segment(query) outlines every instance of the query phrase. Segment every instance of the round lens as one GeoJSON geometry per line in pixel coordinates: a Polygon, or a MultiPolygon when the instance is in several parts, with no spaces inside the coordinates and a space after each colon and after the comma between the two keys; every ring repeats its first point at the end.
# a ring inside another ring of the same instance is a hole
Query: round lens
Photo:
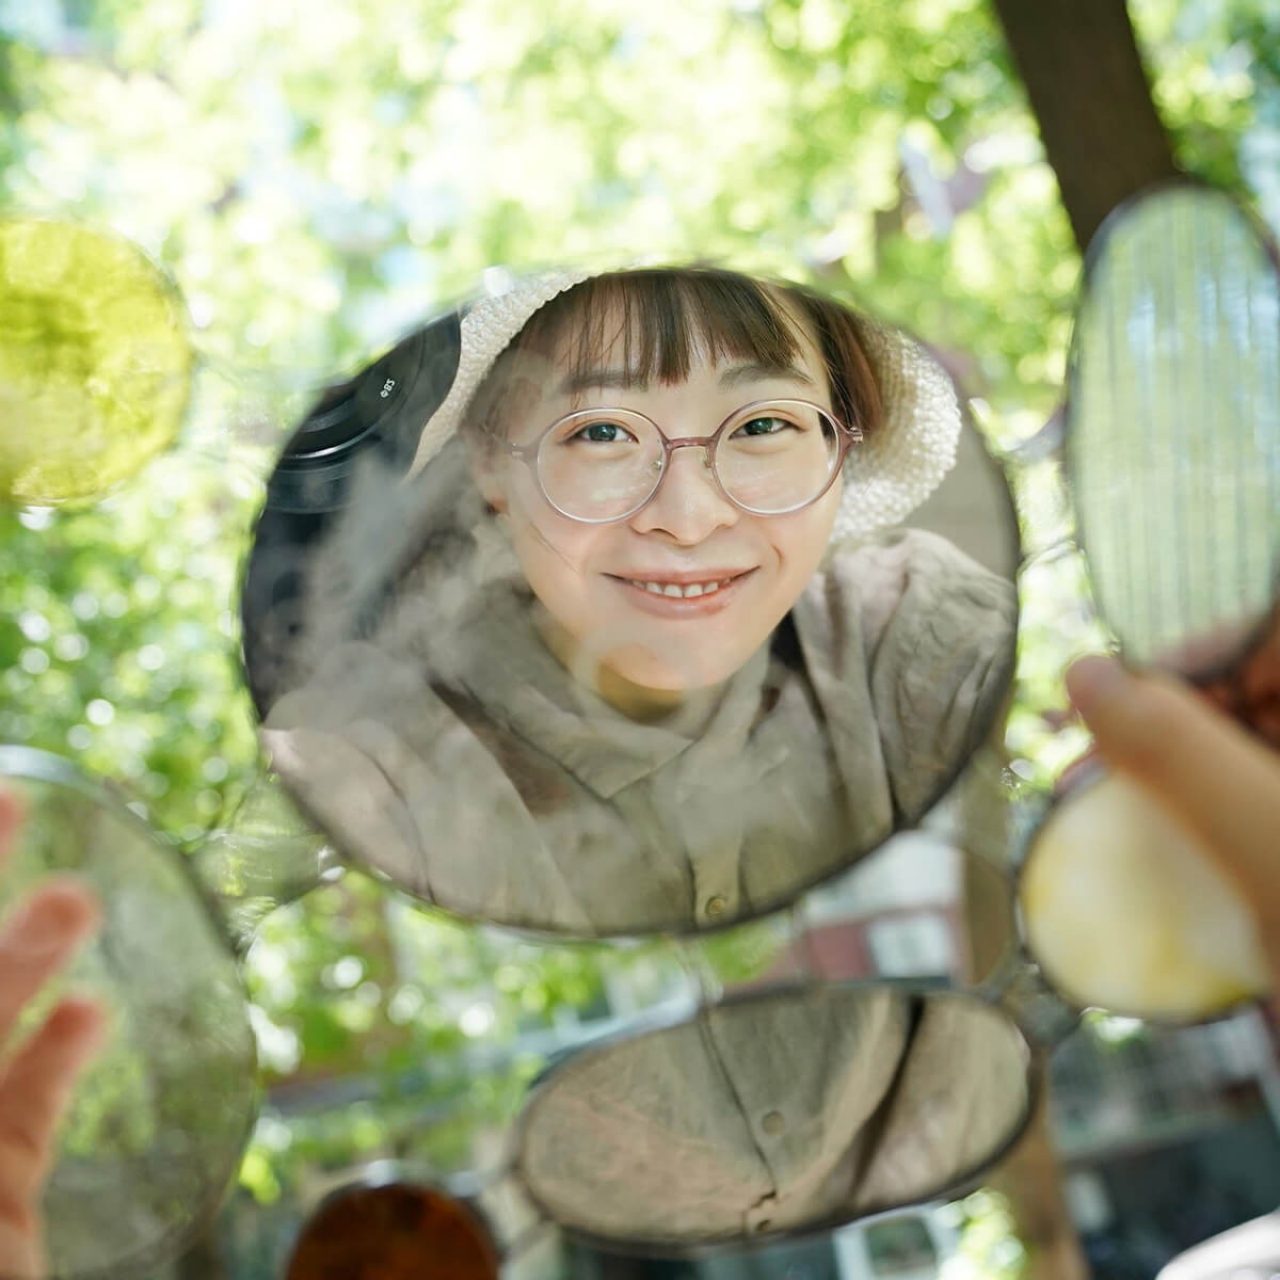
{"type": "Polygon", "coordinates": [[[558,422],[542,439],[537,458],[538,476],[547,499],[563,513],[582,520],[605,521],[621,518],[638,508],[651,495],[662,473],[664,458],[661,436],[653,424],[641,416],[611,409],[607,412],[588,411],[572,414],[558,422]]]}
{"type": "Polygon", "coordinates": [[[72,873],[94,890],[103,907],[102,933],[32,1010],[37,1022],[69,984],[93,998],[106,1016],[108,1034],[98,1055],[79,1082],[57,1140],[56,1154],[40,1207],[49,1274],[62,1278],[148,1275],[181,1252],[186,1242],[209,1221],[240,1161],[256,1105],[254,1040],[235,956],[183,861],[129,812],[78,775],[64,760],[23,748],[0,748],[0,788],[20,795],[27,816],[0,885],[0,912],[4,912],[48,874],[72,873]]]}
{"type": "Polygon", "coordinates": [[[94,500],[136,474],[147,461],[172,443],[180,428],[190,395],[193,358],[182,302],[161,272],[131,243],[73,223],[24,217],[0,219],[0,500],[39,505],[94,500]]]}
{"type": "Polygon", "coordinates": [[[497,1280],[499,1261],[484,1228],[463,1204],[432,1188],[393,1182],[387,1185],[347,1187],[330,1198],[304,1227],[288,1265],[287,1280],[375,1280],[497,1280]]]}
{"type": "Polygon", "coordinates": [[[720,483],[728,496],[742,507],[761,514],[776,514],[794,510],[816,499],[829,484],[840,455],[840,431],[834,419],[819,407],[802,401],[777,401],[748,407],[724,428],[717,444],[715,464],[720,483]]]}

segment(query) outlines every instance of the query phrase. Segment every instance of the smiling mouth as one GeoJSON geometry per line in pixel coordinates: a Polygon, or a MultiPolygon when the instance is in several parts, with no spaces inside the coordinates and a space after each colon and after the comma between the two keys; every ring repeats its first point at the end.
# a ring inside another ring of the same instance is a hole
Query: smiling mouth
{"type": "Polygon", "coordinates": [[[715,595],[735,582],[745,577],[754,570],[723,573],[715,578],[680,581],[668,578],[656,579],[635,578],[609,574],[618,581],[651,595],[671,599],[699,599],[715,595]]]}

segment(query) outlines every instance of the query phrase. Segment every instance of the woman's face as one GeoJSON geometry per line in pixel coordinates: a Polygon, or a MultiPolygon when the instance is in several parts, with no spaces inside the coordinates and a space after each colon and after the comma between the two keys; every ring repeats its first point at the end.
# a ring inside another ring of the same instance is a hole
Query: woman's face
{"type": "MultiPolygon", "coordinates": [[[[842,494],[839,478],[814,505],[784,516],[756,516],[736,508],[719,490],[700,447],[675,450],[656,497],[632,517],[612,524],[588,525],[559,514],[542,495],[530,467],[516,458],[498,457],[479,479],[488,501],[502,513],[526,579],[546,612],[553,645],[577,673],[610,674],[641,689],[671,693],[716,685],[734,674],[767,639],[811,579],[827,547],[842,494]],[[673,585],[687,594],[674,598],[673,585]]],[[[512,443],[531,446],[551,423],[572,411],[592,407],[627,408],[649,416],[668,438],[710,436],[727,416],[749,402],[764,399],[806,399],[831,408],[824,363],[813,339],[795,322],[801,348],[790,369],[767,369],[735,362],[716,363],[699,351],[684,382],[625,386],[621,336],[587,380],[570,378],[567,350],[554,355],[545,377],[520,381],[521,393],[507,398],[506,433],[512,443]]]]}

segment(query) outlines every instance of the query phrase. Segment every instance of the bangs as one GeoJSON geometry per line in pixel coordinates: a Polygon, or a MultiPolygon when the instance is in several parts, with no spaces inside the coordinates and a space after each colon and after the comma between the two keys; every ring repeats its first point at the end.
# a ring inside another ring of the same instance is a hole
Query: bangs
{"type": "Polygon", "coordinates": [[[595,277],[566,291],[540,309],[517,338],[515,348],[561,357],[575,382],[589,383],[592,373],[608,366],[622,374],[628,385],[684,382],[700,354],[714,363],[735,360],[781,371],[787,369],[801,352],[793,325],[777,298],[763,282],[714,268],[694,268],[621,271],[595,277]]]}
{"type": "Polygon", "coordinates": [[[536,356],[543,373],[549,360],[566,373],[570,384],[586,388],[607,370],[610,382],[639,387],[652,383],[677,384],[687,379],[698,360],[737,361],[784,374],[801,359],[804,329],[810,329],[822,357],[836,416],[868,437],[876,432],[884,418],[880,387],[868,350],[862,319],[849,308],[800,286],[783,282],[773,284],[712,266],[624,270],[589,278],[547,302],[530,319],[498,359],[475,395],[461,431],[487,444],[505,437],[504,417],[532,377],[520,356],[536,356]]]}

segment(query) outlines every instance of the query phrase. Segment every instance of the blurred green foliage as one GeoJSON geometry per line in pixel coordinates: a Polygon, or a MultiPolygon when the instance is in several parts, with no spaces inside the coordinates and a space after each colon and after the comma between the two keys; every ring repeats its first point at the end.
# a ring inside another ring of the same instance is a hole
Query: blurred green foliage
{"type": "MultiPolygon", "coordinates": [[[[1080,260],[992,14],[981,0],[543,0],[404,3],[400,0],[0,0],[0,198],[5,208],[81,219],[131,236],[172,274],[185,297],[201,365],[181,446],[89,511],[0,511],[0,738],[57,750],[104,777],[169,837],[195,848],[259,776],[252,713],[238,679],[236,585],[271,456],[315,389],[371,358],[414,323],[468,291],[485,267],[701,257],[810,280],[912,328],[940,348],[993,442],[1010,451],[1036,436],[1059,395],[1080,260]]],[[[431,918],[350,875],[267,917],[248,963],[273,1103],[244,1168],[244,1183],[265,1200],[362,1155],[410,1153],[441,1169],[465,1165],[477,1135],[510,1115],[540,1060],[515,1047],[574,1008],[591,1008],[618,967],[652,999],[680,982],[677,961],[661,948],[544,947],[431,918]]],[[[1267,0],[1133,0],[1158,102],[1187,167],[1254,192],[1264,211],[1280,218],[1280,20],[1267,0]]],[[[1040,785],[1080,746],[1057,722],[1065,660],[1104,639],[1090,611],[1054,456],[1031,445],[1015,475],[1028,549],[1018,695],[1009,735],[1014,775],[1040,785]]],[[[706,962],[723,974],[751,976],[772,954],[754,933],[740,946],[719,940],[706,962]]]]}

